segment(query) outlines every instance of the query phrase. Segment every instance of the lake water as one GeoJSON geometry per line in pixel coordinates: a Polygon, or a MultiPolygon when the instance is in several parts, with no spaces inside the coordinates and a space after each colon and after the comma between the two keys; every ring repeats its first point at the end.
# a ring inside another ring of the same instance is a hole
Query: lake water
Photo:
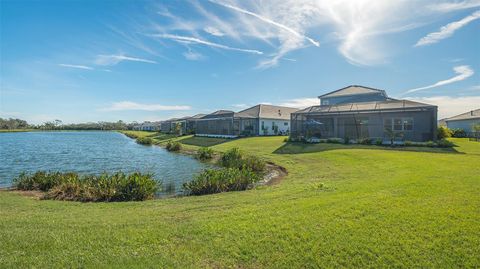
{"type": "Polygon", "coordinates": [[[114,132],[24,132],[20,133],[0,133],[0,187],[8,187],[12,185],[12,180],[22,172],[34,172],[39,170],[50,171],[73,171],[85,174],[95,174],[103,172],[115,172],[119,171],[128,172],[139,171],[153,173],[156,179],[161,180],[165,183],[175,183],[177,193],[181,188],[182,183],[192,179],[194,174],[205,168],[204,164],[189,156],[169,152],[162,148],[155,146],[145,146],[137,144],[133,139],[128,138],[122,134],[114,132]]]}

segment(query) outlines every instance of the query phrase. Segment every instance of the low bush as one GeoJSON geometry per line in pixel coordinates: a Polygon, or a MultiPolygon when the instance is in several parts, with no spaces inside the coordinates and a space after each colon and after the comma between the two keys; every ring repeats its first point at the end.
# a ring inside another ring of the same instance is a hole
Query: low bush
{"type": "Polygon", "coordinates": [[[233,148],[223,153],[219,161],[219,164],[224,167],[233,168],[233,167],[238,168],[242,166],[242,161],[243,155],[238,148],[233,148]]]}
{"type": "Polygon", "coordinates": [[[14,180],[14,186],[20,190],[37,190],[47,192],[44,196],[45,199],[63,200],[89,202],[108,201],[140,201],[153,198],[159,187],[159,183],[149,174],[143,174],[138,172],[127,174],[120,172],[112,174],[104,173],[100,175],[87,175],[81,176],[76,173],[68,172],[69,173],[53,172],[37,172],[33,174],[23,173],[14,180]]]}
{"type": "Polygon", "coordinates": [[[338,138],[328,138],[327,141],[327,143],[339,144],[342,143],[342,139],[338,138]]]}
{"type": "Polygon", "coordinates": [[[224,192],[245,190],[261,179],[261,177],[256,173],[247,169],[224,168],[222,169],[206,169],[191,181],[183,184],[183,188],[188,195],[203,195],[224,192]]]}
{"type": "Polygon", "coordinates": [[[180,143],[176,141],[170,141],[172,140],[168,141],[166,145],[166,149],[169,151],[177,151],[181,150],[181,145],[180,143]]]}
{"type": "Polygon", "coordinates": [[[465,131],[466,130],[460,129],[453,129],[452,132],[452,137],[459,138],[465,138],[467,135],[465,131]]]}
{"type": "Polygon", "coordinates": [[[383,145],[383,140],[379,138],[375,140],[375,143],[378,147],[379,146],[383,145]]]}
{"type": "Polygon", "coordinates": [[[451,130],[445,126],[439,126],[437,129],[437,137],[438,139],[442,139],[451,137],[453,133],[452,130],[451,130]]]}
{"type": "Polygon", "coordinates": [[[437,146],[440,147],[444,148],[449,147],[453,147],[454,145],[454,143],[450,141],[445,139],[442,139],[437,141],[437,146]]]}
{"type": "Polygon", "coordinates": [[[138,137],[136,140],[137,143],[143,145],[152,145],[153,143],[153,139],[148,137],[138,137]]]}
{"type": "Polygon", "coordinates": [[[370,145],[372,144],[372,140],[369,138],[362,138],[358,140],[358,143],[361,144],[366,145],[370,145]]]}
{"type": "Polygon", "coordinates": [[[255,156],[246,156],[237,148],[233,148],[223,153],[219,161],[219,164],[224,167],[229,168],[236,168],[242,170],[250,170],[256,173],[261,174],[264,172],[266,165],[265,161],[255,156]]]}
{"type": "Polygon", "coordinates": [[[203,161],[209,160],[213,158],[213,154],[214,154],[212,149],[208,147],[203,147],[198,150],[197,150],[196,154],[196,158],[203,161]]]}

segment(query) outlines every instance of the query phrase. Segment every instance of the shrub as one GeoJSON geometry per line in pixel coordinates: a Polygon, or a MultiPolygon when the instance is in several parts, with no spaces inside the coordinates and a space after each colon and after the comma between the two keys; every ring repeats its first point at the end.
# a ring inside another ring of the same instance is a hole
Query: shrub
{"type": "Polygon", "coordinates": [[[379,138],[375,140],[375,143],[378,147],[379,146],[383,145],[383,140],[379,138]]]}
{"type": "Polygon", "coordinates": [[[224,153],[220,159],[219,162],[220,165],[227,168],[236,168],[242,170],[250,170],[256,173],[262,174],[264,172],[266,165],[265,161],[255,156],[244,156],[242,152],[237,148],[232,148],[224,153]]]}
{"type": "Polygon", "coordinates": [[[327,141],[327,143],[339,144],[343,141],[339,138],[328,138],[327,141]]]}
{"type": "Polygon", "coordinates": [[[219,164],[224,167],[233,167],[238,168],[242,166],[242,160],[243,156],[239,149],[237,148],[233,148],[223,153],[219,161],[219,164]]]}
{"type": "Polygon", "coordinates": [[[466,130],[460,129],[453,129],[452,132],[452,136],[456,138],[463,138],[467,136],[467,135],[465,131],[466,130]]]}
{"type": "Polygon", "coordinates": [[[425,143],[425,146],[430,147],[435,147],[436,145],[433,141],[429,141],[425,143]]]}
{"type": "Polygon", "coordinates": [[[360,139],[359,139],[358,143],[361,144],[366,145],[370,145],[372,144],[372,140],[369,138],[362,138],[360,139]]]}
{"type": "Polygon", "coordinates": [[[415,146],[416,144],[414,142],[410,141],[405,141],[405,146],[415,146]]]}
{"type": "Polygon", "coordinates": [[[343,141],[345,145],[346,144],[350,144],[350,138],[349,137],[345,137],[343,141]]]}
{"type": "Polygon", "coordinates": [[[28,174],[22,173],[19,177],[14,180],[14,184],[17,189],[24,190],[38,190],[47,192],[43,198],[48,199],[78,201],[86,202],[89,201],[140,201],[153,198],[159,187],[159,183],[149,174],[144,174],[137,172],[131,174],[127,174],[120,172],[112,174],[104,173],[100,175],[87,175],[81,176],[76,173],[46,172],[37,172],[33,174],[28,174]]]}
{"type": "Polygon", "coordinates": [[[177,151],[181,150],[181,144],[179,142],[175,141],[173,141],[169,140],[166,145],[166,149],[169,151],[177,151]]]}
{"type": "Polygon", "coordinates": [[[448,128],[445,126],[439,126],[437,129],[437,138],[440,139],[448,138],[452,136],[452,131],[448,128]]]}
{"type": "Polygon", "coordinates": [[[213,150],[211,148],[207,147],[201,147],[196,153],[197,160],[198,159],[203,161],[207,160],[212,159],[213,155],[213,150]]]}
{"type": "Polygon", "coordinates": [[[244,190],[250,187],[253,183],[258,182],[261,178],[259,175],[252,171],[247,169],[224,168],[222,169],[206,169],[191,181],[184,183],[183,187],[187,194],[192,195],[203,195],[223,192],[244,190]]]}
{"type": "Polygon", "coordinates": [[[453,147],[454,145],[454,143],[450,141],[445,139],[440,139],[442,140],[437,141],[437,146],[440,147],[444,147],[442,148],[449,147],[453,147]]]}
{"type": "Polygon", "coordinates": [[[138,137],[136,140],[137,143],[143,145],[152,145],[153,143],[153,139],[148,137],[138,137]]]}

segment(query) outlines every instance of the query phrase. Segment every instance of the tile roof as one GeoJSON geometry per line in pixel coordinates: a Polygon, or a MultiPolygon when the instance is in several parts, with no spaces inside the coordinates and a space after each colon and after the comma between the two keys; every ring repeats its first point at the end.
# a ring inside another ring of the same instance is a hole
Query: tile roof
{"type": "Polygon", "coordinates": [[[446,122],[451,121],[459,120],[474,119],[480,118],[480,109],[475,109],[477,110],[474,110],[457,115],[450,118],[444,119],[446,122]]]}
{"type": "Polygon", "coordinates": [[[332,105],[326,105],[314,106],[295,112],[298,113],[328,113],[347,112],[370,111],[376,111],[396,109],[406,109],[426,107],[435,107],[435,106],[418,102],[407,100],[401,100],[389,99],[386,101],[364,102],[354,103],[347,103],[332,105]]]}
{"type": "Polygon", "coordinates": [[[235,117],[244,118],[262,118],[275,119],[279,119],[290,120],[290,114],[298,110],[298,109],[294,108],[278,106],[260,104],[244,110],[237,113],[235,113],[235,117]]]}
{"type": "Polygon", "coordinates": [[[384,90],[377,89],[358,85],[352,85],[345,87],[323,95],[319,96],[319,98],[332,97],[346,96],[353,95],[372,94],[377,93],[381,93],[385,96],[387,96],[384,90]]]}

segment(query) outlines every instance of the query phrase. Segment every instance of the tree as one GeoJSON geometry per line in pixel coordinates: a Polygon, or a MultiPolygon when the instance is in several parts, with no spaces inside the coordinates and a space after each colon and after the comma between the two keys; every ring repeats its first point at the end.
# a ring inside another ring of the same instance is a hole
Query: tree
{"type": "Polygon", "coordinates": [[[403,132],[396,132],[388,128],[386,128],[384,132],[385,132],[390,141],[390,145],[393,146],[396,138],[403,138],[404,135],[403,132]]]}

